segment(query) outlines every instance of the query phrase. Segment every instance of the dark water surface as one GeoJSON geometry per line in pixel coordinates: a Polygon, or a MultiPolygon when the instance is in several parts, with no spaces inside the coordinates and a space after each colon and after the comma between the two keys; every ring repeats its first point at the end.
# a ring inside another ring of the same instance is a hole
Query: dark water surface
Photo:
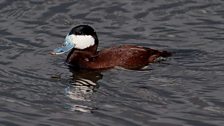
{"type": "Polygon", "coordinates": [[[224,120],[224,32],[224,0],[113,0],[109,1],[97,0],[81,0],[77,1],[67,0],[0,0],[0,105],[0,125],[3,126],[184,126],[224,126],[224,120]],[[117,44],[135,44],[174,52],[174,55],[169,59],[163,62],[149,65],[146,69],[136,71],[119,69],[113,69],[101,72],[77,72],[69,70],[63,62],[67,55],[57,56],[52,56],[48,54],[54,48],[60,46],[63,42],[65,36],[73,26],[80,24],[88,24],[93,26],[97,30],[100,43],[99,49],[105,48],[117,44]]]}

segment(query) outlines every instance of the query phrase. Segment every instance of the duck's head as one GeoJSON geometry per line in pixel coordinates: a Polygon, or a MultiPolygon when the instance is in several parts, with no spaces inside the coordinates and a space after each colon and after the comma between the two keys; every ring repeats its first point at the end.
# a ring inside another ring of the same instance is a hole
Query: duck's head
{"type": "Polygon", "coordinates": [[[63,43],[62,47],[57,48],[53,50],[54,51],[50,53],[54,55],[62,54],[69,51],[73,49],[84,50],[91,47],[95,47],[95,51],[96,51],[98,44],[98,40],[97,35],[93,28],[87,25],[80,25],[73,28],[72,29],[67,35],[65,38],[65,42],[63,43]]]}

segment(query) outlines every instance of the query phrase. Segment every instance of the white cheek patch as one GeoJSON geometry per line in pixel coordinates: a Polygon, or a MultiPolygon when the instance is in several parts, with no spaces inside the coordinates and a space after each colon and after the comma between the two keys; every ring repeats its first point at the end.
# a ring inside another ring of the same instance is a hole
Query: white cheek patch
{"type": "Polygon", "coordinates": [[[74,48],[80,49],[84,49],[94,45],[95,43],[95,42],[94,38],[90,35],[67,35],[65,39],[66,41],[71,42],[74,44],[74,48]]]}

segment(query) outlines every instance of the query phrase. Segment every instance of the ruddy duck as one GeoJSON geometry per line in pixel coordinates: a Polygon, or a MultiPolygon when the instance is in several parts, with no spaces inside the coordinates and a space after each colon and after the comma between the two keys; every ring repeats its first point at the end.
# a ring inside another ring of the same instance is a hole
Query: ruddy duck
{"type": "Polygon", "coordinates": [[[106,69],[112,68],[116,66],[125,68],[126,69],[139,69],[151,63],[155,62],[158,57],[166,57],[171,56],[171,53],[170,53],[166,51],[160,51],[145,47],[138,46],[134,45],[121,45],[108,48],[104,49],[100,51],[97,51],[97,49],[99,42],[97,35],[94,29],[91,27],[87,25],[80,25],[73,28],[72,29],[67,35],[65,39],[65,41],[62,47],[54,49],[54,51],[50,53],[54,55],[55,55],[64,53],[70,51],[67,57],[66,62],[69,66],[80,69],[89,69],[93,70],[106,69]]]}

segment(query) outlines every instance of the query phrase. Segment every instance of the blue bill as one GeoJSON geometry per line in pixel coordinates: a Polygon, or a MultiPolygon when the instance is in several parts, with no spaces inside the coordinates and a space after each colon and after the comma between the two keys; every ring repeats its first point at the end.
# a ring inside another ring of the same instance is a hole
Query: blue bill
{"type": "Polygon", "coordinates": [[[63,45],[61,46],[63,47],[59,47],[53,50],[53,52],[51,52],[52,54],[57,55],[65,53],[69,51],[73,48],[74,48],[75,45],[74,44],[72,41],[72,40],[68,34],[65,39],[65,41],[63,45]]]}

